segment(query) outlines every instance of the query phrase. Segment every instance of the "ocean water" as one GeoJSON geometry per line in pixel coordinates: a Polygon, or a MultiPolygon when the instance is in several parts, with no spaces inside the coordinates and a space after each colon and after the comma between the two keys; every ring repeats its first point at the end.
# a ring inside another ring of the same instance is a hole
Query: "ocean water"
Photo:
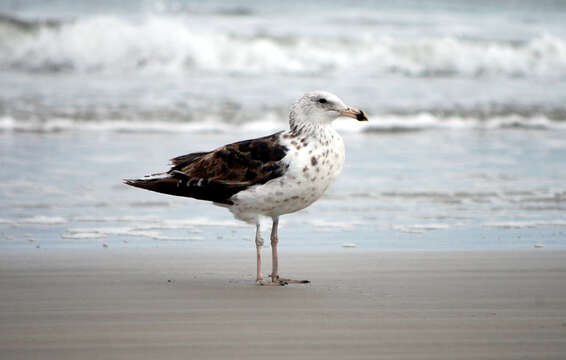
{"type": "Polygon", "coordinates": [[[227,211],[196,200],[170,197],[127,187],[120,180],[167,169],[167,159],[190,152],[208,150],[228,142],[262,135],[286,128],[288,106],[306,91],[323,88],[369,113],[369,124],[342,120],[335,122],[347,145],[347,162],[342,176],[323,199],[301,213],[282,217],[281,247],[338,248],[351,243],[360,248],[438,249],[566,247],[566,22],[566,3],[554,1],[456,1],[350,2],[154,1],[0,1],[0,249],[44,248],[139,247],[253,247],[253,228],[234,220],[227,211]]]}

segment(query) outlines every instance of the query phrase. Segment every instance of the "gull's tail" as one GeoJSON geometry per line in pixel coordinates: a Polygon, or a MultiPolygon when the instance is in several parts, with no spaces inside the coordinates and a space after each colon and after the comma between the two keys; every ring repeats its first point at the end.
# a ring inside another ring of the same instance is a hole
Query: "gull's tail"
{"type": "Polygon", "coordinates": [[[233,205],[233,202],[229,199],[234,194],[248,187],[248,184],[234,183],[229,183],[219,180],[191,177],[178,170],[170,170],[169,172],[149,175],[139,179],[125,179],[124,183],[128,185],[148,190],[166,194],[193,198],[202,200],[206,200],[221,204],[233,205]]]}
{"type": "Polygon", "coordinates": [[[156,192],[174,195],[179,195],[179,180],[172,177],[170,173],[160,173],[156,174],[152,174],[139,179],[125,179],[123,182],[128,185],[156,192]]]}

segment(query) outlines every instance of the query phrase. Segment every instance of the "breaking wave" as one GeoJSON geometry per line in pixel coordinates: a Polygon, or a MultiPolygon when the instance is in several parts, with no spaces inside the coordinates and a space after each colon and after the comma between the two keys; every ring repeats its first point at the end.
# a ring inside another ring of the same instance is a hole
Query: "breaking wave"
{"type": "MultiPolygon", "coordinates": [[[[50,133],[66,131],[107,131],[128,133],[163,132],[212,133],[264,133],[268,131],[277,131],[287,128],[286,120],[282,117],[278,118],[269,115],[264,119],[239,124],[224,122],[219,119],[201,122],[162,121],[145,119],[141,120],[115,120],[77,121],[72,119],[58,118],[42,120],[18,120],[8,116],[0,117],[0,132],[31,132],[50,133]]],[[[566,121],[553,120],[543,116],[524,117],[517,115],[500,116],[487,119],[454,116],[450,117],[440,117],[427,112],[408,115],[402,115],[386,114],[371,116],[369,123],[357,124],[348,119],[337,119],[334,124],[339,131],[346,132],[404,132],[440,129],[480,129],[487,130],[511,128],[529,130],[566,130],[566,121]]]]}
{"type": "Polygon", "coordinates": [[[430,36],[414,39],[381,36],[368,32],[356,37],[328,37],[316,35],[274,35],[259,32],[247,35],[211,29],[203,30],[191,22],[191,17],[170,15],[147,15],[142,18],[129,18],[107,15],[90,16],[69,21],[33,21],[2,15],[0,19],[0,68],[28,72],[102,72],[119,73],[124,71],[175,72],[194,72],[253,75],[271,73],[294,74],[330,74],[353,69],[365,76],[375,76],[386,73],[394,73],[410,76],[480,76],[495,74],[513,77],[546,76],[566,76],[566,39],[547,34],[521,42],[464,39],[456,37],[438,37],[430,36]]]}

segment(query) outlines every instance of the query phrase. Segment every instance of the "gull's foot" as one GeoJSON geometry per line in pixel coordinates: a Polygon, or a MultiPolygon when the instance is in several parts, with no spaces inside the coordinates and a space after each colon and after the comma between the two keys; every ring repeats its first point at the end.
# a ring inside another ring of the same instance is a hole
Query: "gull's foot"
{"type": "MultiPolygon", "coordinates": [[[[308,280],[298,280],[283,278],[278,277],[280,276],[276,276],[275,281],[282,281],[288,284],[294,283],[297,284],[307,284],[311,282],[308,280]]],[[[273,276],[271,275],[268,276],[272,278],[273,281],[273,276]]]]}
{"type": "Polygon", "coordinates": [[[260,280],[256,280],[256,285],[263,286],[284,286],[288,284],[289,283],[283,280],[270,281],[260,280]]]}

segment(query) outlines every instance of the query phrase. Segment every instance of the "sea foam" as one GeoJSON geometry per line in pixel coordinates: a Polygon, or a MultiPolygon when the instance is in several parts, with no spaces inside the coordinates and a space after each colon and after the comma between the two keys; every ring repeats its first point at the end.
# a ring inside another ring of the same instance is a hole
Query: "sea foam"
{"type": "MultiPolygon", "coordinates": [[[[114,120],[80,121],[72,119],[17,120],[10,116],[0,117],[0,131],[21,132],[43,132],[48,133],[66,131],[91,131],[96,132],[105,131],[135,133],[154,132],[219,133],[240,133],[244,134],[274,132],[288,128],[287,119],[271,117],[267,120],[254,121],[243,124],[230,123],[222,120],[219,115],[218,119],[202,122],[190,122],[143,120],[114,120]]],[[[486,130],[505,128],[533,129],[566,130],[566,120],[554,120],[541,115],[529,116],[512,115],[504,116],[496,116],[485,119],[481,118],[452,116],[446,117],[424,112],[415,114],[400,115],[394,114],[376,114],[371,116],[369,123],[358,124],[348,119],[337,119],[333,125],[341,132],[393,132],[414,131],[432,129],[482,129],[486,130]]]]}
{"type": "Polygon", "coordinates": [[[240,34],[211,27],[202,28],[192,23],[191,18],[171,15],[147,15],[140,18],[130,18],[111,15],[98,15],[79,18],[72,21],[53,23],[28,22],[15,18],[0,18],[0,67],[25,71],[56,72],[64,71],[120,73],[124,71],[168,72],[196,72],[226,74],[264,75],[270,73],[293,74],[338,74],[342,71],[354,69],[368,76],[390,73],[397,73],[409,76],[480,76],[496,74],[512,77],[521,76],[566,76],[566,39],[550,34],[544,34],[519,42],[496,40],[477,40],[453,36],[440,36],[424,35],[419,38],[402,38],[365,31],[354,39],[348,36],[322,36],[315,34],[290,34],[285,36],[272,34],[262,31],[249,34],[240,34]]]}

